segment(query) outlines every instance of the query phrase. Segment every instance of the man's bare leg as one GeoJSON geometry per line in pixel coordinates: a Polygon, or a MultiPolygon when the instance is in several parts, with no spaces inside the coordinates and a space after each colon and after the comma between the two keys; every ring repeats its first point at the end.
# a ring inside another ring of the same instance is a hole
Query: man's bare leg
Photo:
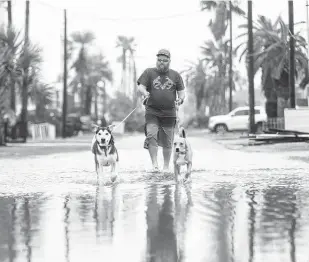
{"type": "Polygon", "coordinates": [[[164,165],[163,169],[164,171],[168,171],[169,170],[169,166],[172,150],[172,148],[167,148],[163,147],[163,151],[164,165]]]}
{"type": "Polygon", "coordinates": [[[158,165],[157,158],[158,147],[154,145],[149,145],[149,146],[148,150],[151,158],[153,169],[158,169],[158,165]]]}

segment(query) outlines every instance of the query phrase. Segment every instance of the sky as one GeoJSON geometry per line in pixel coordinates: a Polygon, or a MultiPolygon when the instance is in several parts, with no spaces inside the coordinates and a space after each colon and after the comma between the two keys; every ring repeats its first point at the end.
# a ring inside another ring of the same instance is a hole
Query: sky
{"type": "MultiPolygon", "coordinates": [[[[131,36],[135,38],[136,48],[136,57],[137,75],[141,74],[144,69],[155,65],[155,54],[161,48],[168,48],[171,52],[171,67],[176,70],[181,70],[185,68],[189,61],[196,61],[201,55],[200,47],[204,41],[213,38],[207,25],[214,14],[207,12],[200,12],[199,0],[129,0],[89,0],[85,1],[77,0],[31,0],[30,13],[30,37],[34,43],[39,44],[43,49],[43,75],[45,80],[50,83],[55,82],[63,67],[62,59],[63,51],[61,40],[63,36],[63,9],[67,8],[68,32],[91,30],[97,38],[90,50],[100,50],[110,63],[114,73],[115,85],[120,85],[121,71],[121,66],[117,59],[121,54],[121,50],[116,47],[116,40],[118,35],[131,36]]],[[[252,2],[254,19],[260,14],[274,19],[281,14],[283,18],[288,23],[288,1],[280,0],[257,0],[252,2]]],[[[25,19],[25,0],[13,0],[13,23],[18,29],[23,30],[25,19]]],[[[306,0],[294,0],[294,22],[306,21],[306,0]]],[[[245,18],[234,17],[234,38],[242,32],[238,29],[238,25],[246,22],[245,18]]],[[[306,23],[295,26],[295,31],[300,30],[306,35],[306,23]]],[[[247,72],[241,64],[239,68],[245,78],[247,72]]],[[[240,5],[247,12],[247,1],[243,1],[240,5]]],[[[6,13],[0,13],[0,19],[6,21],[6,13]]]]}

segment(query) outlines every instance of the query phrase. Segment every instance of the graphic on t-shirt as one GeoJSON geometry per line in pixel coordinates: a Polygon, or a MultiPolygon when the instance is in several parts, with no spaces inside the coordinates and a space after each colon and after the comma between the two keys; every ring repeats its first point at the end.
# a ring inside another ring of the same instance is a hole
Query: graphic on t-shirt
{"type": "Polygon", "coordinates": [[[164,77],[166,80],[163,85],[160,80],[161,79],[159,75],[158,77],[153,80],[153,85],[155,89],[160,89],[160,87],[163,91],[165,89],[169,90],[174,84],[174,83],[170,78],[166,76],[164,77]]]}

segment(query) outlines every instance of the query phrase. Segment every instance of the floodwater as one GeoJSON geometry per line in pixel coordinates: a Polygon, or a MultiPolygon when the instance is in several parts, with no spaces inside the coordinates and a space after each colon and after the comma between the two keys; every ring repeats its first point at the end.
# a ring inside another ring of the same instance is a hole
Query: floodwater
{"type": "Polygon", "coordinates": [[[147,173],[149,159],[144,150],[137,148],[142,145],[141,136],[129,139],[124,139],[119,147],[121,165],[119,182],[112,185],[97,181],[93,168],[92,157],[89,151],[41,156],[22,159],[13,159],[0,160],[0,262],[41,262],[55,261],[59,262],[98,261],[166,262],[187,261],[227,262],[232,261],[247,262],[270,261],[308,262],[309,216],[308,167],[306,163],[295,160],[288,160],[285,154],[247,153],[235,150],[229,150],[206,139],[198,137],[191,139],[194,155],[192,183],[185,184],[175,184],[172,173],[163,175],[147,173]]]}

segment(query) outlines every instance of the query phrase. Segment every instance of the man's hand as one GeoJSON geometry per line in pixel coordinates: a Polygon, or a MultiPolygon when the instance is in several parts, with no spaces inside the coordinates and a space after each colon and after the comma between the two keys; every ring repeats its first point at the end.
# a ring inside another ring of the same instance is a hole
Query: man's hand
{"type": "Polygon", "coordinates": [[[176,106],[181,106],[179,105],[183,104],[184,100],[181,98],[177,98],[176,102],[175,100],[176,106]]]}
{"type": "Polygon", "coordinates": [[[142,97],[142,101],[143,105],[146,105],[146,103],[150,95],[150,93],[146,91],[144,93],[143,91],[142,97]]]}
{"type": "Polygon", "coordinates": [[[144,91],[146,92],[142,92],[144,93],[142,94],[145,99],[147,97],[148,98],[150,94],[148,91],[144,91]]]}

